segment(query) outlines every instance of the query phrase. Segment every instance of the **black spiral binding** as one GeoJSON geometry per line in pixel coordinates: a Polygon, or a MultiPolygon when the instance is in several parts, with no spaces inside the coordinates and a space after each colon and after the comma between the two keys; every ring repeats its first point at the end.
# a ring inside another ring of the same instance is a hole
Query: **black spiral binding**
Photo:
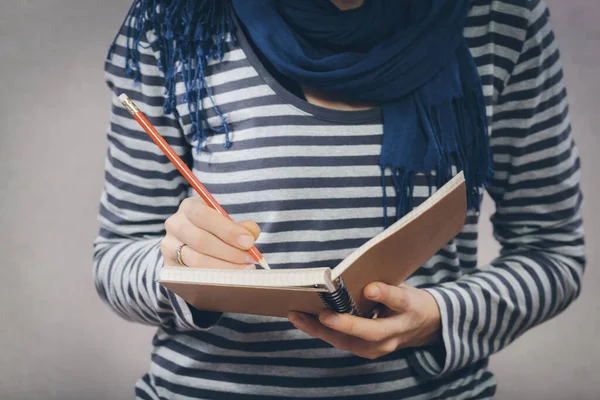
{"type": "Polygon", "coordinates": [[[345,286],[342,278],[340,276],[339,281],[339,285],[336,291],[329,293],[320,293],[321,298],[325,305],[334,311],[338,313],[345,313],[353,315],[359,315],[359,311],[350,295],[345,286]]]}

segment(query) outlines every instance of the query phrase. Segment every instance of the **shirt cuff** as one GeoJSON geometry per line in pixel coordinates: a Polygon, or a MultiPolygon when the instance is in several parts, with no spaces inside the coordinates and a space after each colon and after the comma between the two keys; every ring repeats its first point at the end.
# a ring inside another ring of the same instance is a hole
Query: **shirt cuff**
{"type": "Polygon", "coordinates": [[[191,312],[194,324],[200,328],[205,330],[209,329],[218,324],[223,314],[222,312],[205,311],[199,310],[194,307],[188,303],[186,303],[191,312]]]}
{"type": "MultiPolygon", "coordinates": [[[[441,317],[442,343],[433,346],[429,346],[411,349],[407,357],[410,364],[421,377],[426,378],[433,378],[438,377],[452,370],[452,366],[457,363],[452,361],[457,359],[457,355],[456,346],[451,345],[455,342],[453,334],[449,328],[455,325],[454,319],[459,317],[446,292],[448,289],[441,287],[423,289],[430,293],[434,298],[438,305],[441,317]]],[[[457,343],[458,347],[461,344],[457,343]]]]}
{"type": "Polygon", "coordinates": [[[442,374],[442,367],[444,364],[446,355],[444,345],[438,345],[436,346],[414,348],[408,353],[407,358],[409,363],[421,378],[435,378],[442,374]]]}
{"type": "Polygon", "coordinates": [[[190,329],[201,330],[207,330],[218,324],[219,321],[223,313],[217,312],[199,310],[192,306],[179,296],[167,289],[168,296],[182,327],[190,329]]]}

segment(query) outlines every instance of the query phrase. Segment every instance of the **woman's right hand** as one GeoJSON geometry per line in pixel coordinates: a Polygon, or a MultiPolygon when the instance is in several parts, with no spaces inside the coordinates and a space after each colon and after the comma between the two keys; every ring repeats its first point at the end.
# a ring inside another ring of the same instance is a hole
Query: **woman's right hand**
{"type": "Polygon", "coordinates": [[[255,222],[247,221],[237,223],[227,218],[205,204],[201,198],[186,198],[180,205],[178,211],[166,220],[165,224],[166,234],[160,245],[165,265],[178,266],[176,253],[180,245],[185,244],[181,250],[181,259],[186,266],[194,268],[229,269],[255,269],[254,260],[247,250],[253,246],[260,233],[260,229],[255,222]]]}

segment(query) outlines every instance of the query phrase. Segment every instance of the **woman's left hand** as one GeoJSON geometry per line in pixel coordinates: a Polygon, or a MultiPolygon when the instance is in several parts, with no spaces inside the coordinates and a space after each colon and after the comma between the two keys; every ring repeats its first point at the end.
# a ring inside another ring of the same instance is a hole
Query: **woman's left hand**
{"type": "Polygon", "coordinates": [[[353,353],[361,357],[372,359],[378,358],[402,348],[422,346],[437,343],[441,338],[441,318],[437,303],[431,294],[424,290],[404,285],[397,287],[378,282],[369,284],[364,290],[365,297],[380,304],[381,311],[377,319],[370,319],[344,314],[337,314],[327,311],[322,312],[317,318],[305,314],[294,312],[290,313],[288,317],[291,323],[298,329],[314,337],[322,339],[339,349],[353,353]]]}

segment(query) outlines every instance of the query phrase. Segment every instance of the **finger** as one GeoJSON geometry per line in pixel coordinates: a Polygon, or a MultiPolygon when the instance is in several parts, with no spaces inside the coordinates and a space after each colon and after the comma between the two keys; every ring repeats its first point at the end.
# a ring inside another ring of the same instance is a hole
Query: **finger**
{"type": "Polygon", "coordinates": [[[408,311],[410,306],[410,297],[407,290],[405,288],[389,285],[379,282],[374,282],[366,286],[364,290],[364,294],[367,299],[384,304],[387,307],[399,313],[408,311]]]}
{"type": "Polygon", "coordinates": [[[237,264],[249,264],[255,262],[248,252],[232,246],[224,242],[220,239],[212,234],[194,225],[186,216],[181,213],[177,213],[166,221],[165,225],[168,233],[176,237],[181,243],[185,243],[193,250],[198,253],[203,254],[229,262],[237,264]]]}
{"type": "Polygon", "coordinates": [[[322,340],[341,350],[348,351],[357,354],[363,349],[363,351],[368,347],[368,343],[359,338],[351,337],[339,332],[330,329],[322,324],[316,319],[310,316],[300,313],[294,312],[290,312],[288,318],[293,325],[298,329],[309,335],[322,340]]]}
{"type": "Polygon", "coordinates": [[[254,245],[254,238],[250,232],[242,226],[222,215],[217,211],[205,205],[200,198],[186,198],[179,207],[189,220],[196,226],[216,236],[228,244],[239,249],[248,250],[254,245]]]}
{"type": "MultiPolygon", "coordinates": [[[[192,268],[226,269],[256,269],[255,265],[253,264],[242,265],[228,262],[205,254],[198,253],[188,246],[181,247],[181,259],[185,266],[192,268]]],[[[182,243],[179,239],[171,235],[167,235],[161,243],[161,251],[166,265],[180,266],[177,260],[177,250],[182,243]]]]}
{"type": "Polygon", "coordinates": [[[177,239],[170,235],[166,235],[162,240],[160,244],[160,248],[163,258],[164,265],[169,266],[180,266],[176,259],[176,250],[181,243],[177,239]]]}
{"type": "Polygon", "coordinates": [[[255,240],[257,240],[261,232],[261,230],[257,223],[253,221],[240,221],[242,222],[237,223],[242,226],[246,229],[251,233],[255,240]]]}
{"type": "Polygon", "coordinates": [[[392,337],[395,333],[394,327],[389,320],[383,319],[371,319],[363,318],[347,314],[338,314],[327,311],[319,314],[319,321],[324,325],[335,331],[359,338],[369,342],[379,342],[392,337]]]}

